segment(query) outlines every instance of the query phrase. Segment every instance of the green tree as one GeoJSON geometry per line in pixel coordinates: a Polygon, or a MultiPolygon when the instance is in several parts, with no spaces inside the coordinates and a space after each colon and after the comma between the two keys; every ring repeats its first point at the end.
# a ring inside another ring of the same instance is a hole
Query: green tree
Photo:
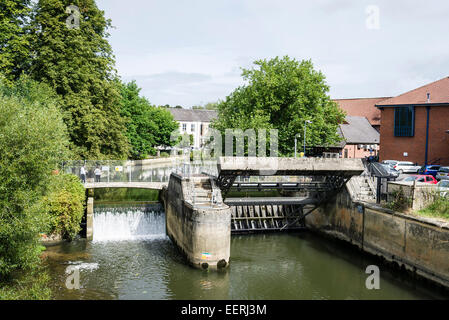
{"type": "Polygon", "coordinates": [[[30,4],[30,0],[0,0],[0,71],[6,78],[9,83],[19,78],[23,71],[28,69],[31,57],[30,36],[28,26],[28,19],[31,12],[30,4]]]}
{"type": "Polygon", "coordinates": [[[35,8],[31,24],[33,34],[32,49],[34,57],[30,72],[34,79],[47,83],[62,97],[62,107],[65,112],[65,119],[76,154],[83,158],[124,158],[128,155],[129,146],[126,134],[125,122],[120,115],[120,93],[115,81],[117,76],[114,67],[115,62],[111,47],[107,40],[111,21],[104,18],[104,14],[96,5],[94,0],[39,0],[35,8]],[[66,21],[69,16],[65,10],[70,4],[78,7],[81,13],[79,28],[68,28],[66,21]]]}
{"type": "Polygon", "coordinates": [[[192,106],[192,109],[197,110],[195,109],[212,110],[217,110],[218,108],[219,102],[209,102],[202,106],[192,106]]]}
{"type": "Polygon", "coordinates": [[[286,56],[282,58],[277,57],[270,60],[260,60],[253,62],[257,67],[250,69],[243,69],[242,76],[246,84],[238,88],[218,104],[219,115],[217,120],[211,125],[224,133],[226,129],[279,129],[279,151],[281,155],[292,155],[294,151],[294,139],[296,134],[302,134],[306,120],[311,120],[313,124],[308,124],[306,142],[308,146],[325,146],[337,142],[340,138],[337,132],[338,124],[344,120],[344,114],[328,95],[329,88],[325,82],[325,77],[321,72],[314,70],[312,62],[308,60],[299,62],[286,56]]]}
{"type": "Polygon", "coordinates": [[[47,191],[47,186],[52,170],[58,167],[60,160],[69,157],[68,149],[69,141],[66,127],[62,119],[62,115],[57,105],[58,101],[52,99],[52,91],[47,86],[35,83],[27,79],[21,79],[14,89],[6,86],[0,82],[0,236],[0,278],[7,277],[17,270],[31,270],[39,264],[39,257],[41,250],[39,243],[39,233],[46,228],[46,217],[39,204],[41,199],[47,191]]]}
{"type": "Polygon", "coordinates": [[[170,138],[171,133],[179,126],[174,120],[172,115],[166,108],[152,106],[146,98],[140,96],[140,89],[134,81],[121,85],[121,95],[122,99],[121,106],[121,115],[127,119],[127,134],[131,147],[131,154],[132,158],[137,159],[145,158],[149,155],[156,155],[156,146],[168,146],[172,145],[170,138]]]}

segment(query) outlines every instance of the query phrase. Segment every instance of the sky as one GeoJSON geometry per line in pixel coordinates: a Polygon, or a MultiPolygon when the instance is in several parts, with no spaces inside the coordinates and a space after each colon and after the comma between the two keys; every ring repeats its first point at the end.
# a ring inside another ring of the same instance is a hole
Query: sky
{"type": "Polygon", "coordinates": [[[124,81],[135,80],[142,89],[141,93],[153,104],[189,107],[223,99],[239,86],[244,84],[241,75],[241,68],[250,68],[255,60],[287,55],[298,60],[311,59],[316,69],[323,72],[330,89],[330,98],[354,98],[395,96],[449,75],[449,1],[445,0],[316,0],[312,1],[286,0],[97,0],[97,4],[112,21],[114,28],[110,30],[110,42],[114,51],[118,72],[124,81]]]}

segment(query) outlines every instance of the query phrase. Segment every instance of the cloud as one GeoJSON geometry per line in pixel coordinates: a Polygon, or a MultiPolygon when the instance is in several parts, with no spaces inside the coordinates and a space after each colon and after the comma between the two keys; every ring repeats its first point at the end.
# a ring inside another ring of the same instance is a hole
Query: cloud
{"type": "Polygon", "coordinates": [[[116,28],[112,30],[110,41],[116,55],[117,67],[123,78],[127,80],[136,79],[143,92],[153,103],[189,106],[223,99],[242,83],[240,67],[248,68],[257,59],[288,55],[299,60],[311,58],[316,67],[326,75],[332,97],[342,98],[397,95],[416,86],[448,76],[449,62],[447,55],[449,44],[447,40],[449,2],[445,0],[435,0],[430,3],[417,0],[320,0],[307,2],[292,0],[273,1],[269,0],[231,0],[221,1],[199,0],[184,1],[172,0],[132,0],[125,4],[120,0],[97,0],[98,5],[112,21],[116,28]],[[380,10],[380,30],[367,30],[366,25],[367,16],[365,10],[367,5],[378,5],[380,10]]]}

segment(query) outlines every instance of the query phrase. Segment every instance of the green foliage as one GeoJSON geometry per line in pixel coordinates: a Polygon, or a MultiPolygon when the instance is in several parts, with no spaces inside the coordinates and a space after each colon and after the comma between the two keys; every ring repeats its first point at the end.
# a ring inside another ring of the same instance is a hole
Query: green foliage
{"type": "Polygon", "coordinates": [[[110,20],[105,19],[104,14],[96,5],[94,0],[39,0],[35,8],[31,24],[32,34],[32,53],[34,57],[31,67],[28,71],[34,79],[47,83],[55,90],[62,99],[62,108],[66,113],[65,121],[68,127],[71,140],[75,146],[74,150],[79,157],[86,158],[127,158],[129,148],[124,119],[120,118],[120,96],[119,89],[115,83],[116,75],[112,50],[107,40],[108,35],[107,31],[111,26],[110,20]],[[79,29],[69,29],[66,24],[67,17],[66,7],[73,4],[79,7],[82,15],[79,29]]]}
{"type": "Polygon", "coordinates": [[[219,102],[210,102],[202,106],[192,106],[193,111],[194,110],[198,109],[203,110],[217,110],[218,108],[219,102]]]}
{"type": "Polygon", "coordinates": [[[24,69],[28,68],[30,61],[30,35],[27,23],[27,19],[31,13],[30,0],[0,0],[0,71],[6,78],[9,83],[19,78],[24,69]]]}
{"type": "Polygon", "coordinates": [[[243,69],[242,75],[247,84],[238,88],[218,104],[219,118],[211,125],[223,133],[228,129],[273,129],[279,129],[279,151],[281,155],[292,155],[294,151],[294,139],[296,134],[303,132],[305,120],[310,120],[314,122],[307,125],[307,133],[306,142],[308,146],[326,146],[337,142],[340,138],[337,132],[338,124],[344,120],[344,114],[327,94],[329,90],[323,74],[315,70],[311,61],[297,61],[286,56],[281,59],[277,57],[270,60],[259,60],[254,62],[257,68],[243,69]]]}
{"type": "Polygon", "coordinates": [[[47,272],[41,267],[39,267],[29,272],[0,280],[0,300],[47,300],[51,299],[51,291],[48,286],[50,278],[47,272]]]}
{"type": "Polygon", "coordinates": [[[448,220],[449,220],[449,197],[446,195],[442,195],[438,192],[433,195],[433,200],[430,205],[429,205],[425,208],[419,211],[419,214],[432,217],[441,218],[448,220]]]}
{"type": "Polygon", "coordinates": [[[149,155],[156,155],[156,146],[168,146],[172,145],[170,138],[171,133],[179,126],[174,120],[172,114],[167,110],[163,108],[159,108],[152,106],[146,98],[139,96],[141,90],[134,81],[127,84],[122,84],[121,88],[122,106],[121,112],[122,116],[127,118],[127,135],[131,145],[131,156],[135,159],[144,159],[149,155]]]}
{"type": "Polygon", "coordinates": [[[402,186],[399,190],[396,190],[392,192],[391,199],[389,199],[389,201],[386,205],[386,207],[392,210],[400,212],[404,212],[408,210],[411,206],[411,199],[405,196],[402,186]]]}
{"type": "Polygon", "coordinates": [[[40,198],[45,194],[48,181],[52,171],[58,166],[60,160],[69,156],[68,149],[69,142],[66,127],[62,120],[62,116],[57,105],[51,96],[45,96],[46,92],[51,92],[46,86],[32,83],[27,79],[20,80],[16,88],[9,88],[0,82],[0,234],[0,276],[9,274],[17,269],[30,269],[38,265],[41,248],[39,244],[39,232],[45,228],[45,217],[38,205],[40,198]]]}
{"type": "Polygon", "coordinates": [[[74,239],[81,229],[80,225],[83,217],[84,212],[85,190],[78,177],[70,174],[53,175],[49,184],[49,191],[43,199],[42,208],[49,216],[49,234],[59,234],[64,238],[70,240],[74,239]]]}

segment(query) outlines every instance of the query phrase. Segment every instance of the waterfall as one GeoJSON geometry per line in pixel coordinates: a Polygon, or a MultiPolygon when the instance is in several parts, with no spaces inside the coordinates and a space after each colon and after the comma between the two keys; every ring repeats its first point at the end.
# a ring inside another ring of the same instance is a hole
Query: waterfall
{"type": "Polygon", "coordinates": [[[97,206],[94,208],[93,231],[93,241],[97,242],[108,241],[141,240],[162,239],[166,237],[165,220],[165,215],[161,205],[144,205],[140,206],[136,205],[129,206],[106,205],[108,206],[97,206]]]}

